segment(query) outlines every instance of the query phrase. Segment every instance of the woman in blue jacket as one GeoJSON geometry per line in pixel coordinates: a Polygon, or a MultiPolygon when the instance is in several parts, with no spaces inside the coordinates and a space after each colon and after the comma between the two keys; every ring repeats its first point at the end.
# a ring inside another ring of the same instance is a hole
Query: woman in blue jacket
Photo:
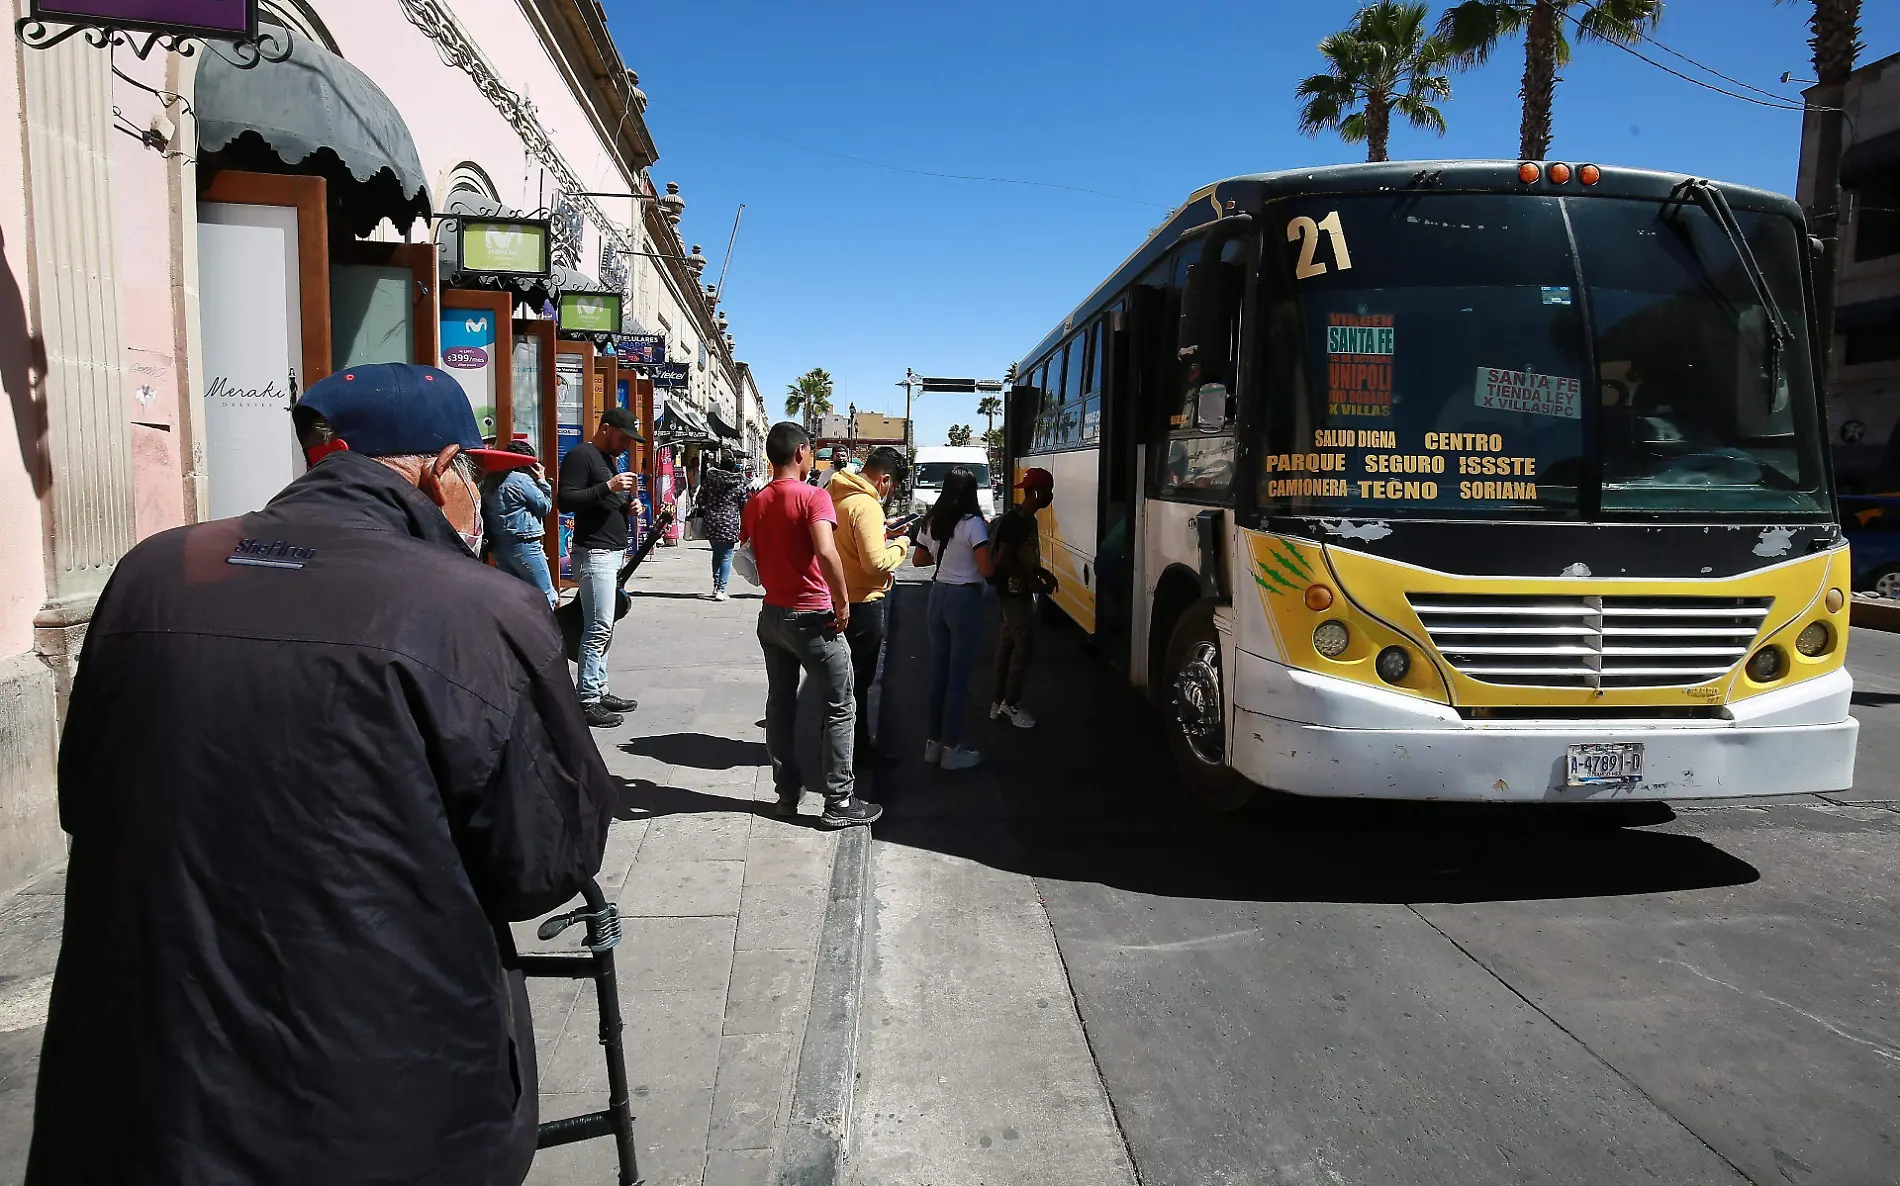
{"type": "MultiPolygon", "coordinates": [[[[558,601],[548,566],[543,541],[546,519],[553,509],[553,492],[540,463],[531,467],[511,470],[498,481],[487,482],[482,497],[483,518],[494,559],[499,568],[541,589],[552,608],[558,601]]],[[[510,451],[534,457],[533,446],[524,441],[512,441],[507,447],[510,451]]]]}

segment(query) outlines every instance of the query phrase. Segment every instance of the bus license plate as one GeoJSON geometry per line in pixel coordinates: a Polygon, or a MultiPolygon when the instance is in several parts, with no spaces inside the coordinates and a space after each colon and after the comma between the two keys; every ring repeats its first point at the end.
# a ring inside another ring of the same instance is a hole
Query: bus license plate
{"type": "Polygon", "coordinates": [[[1572,744],[1568,749],[1568,785],[1580,786],[1639,781],[1642,776],[1643,744],[1639,743],[1572,744]]]}

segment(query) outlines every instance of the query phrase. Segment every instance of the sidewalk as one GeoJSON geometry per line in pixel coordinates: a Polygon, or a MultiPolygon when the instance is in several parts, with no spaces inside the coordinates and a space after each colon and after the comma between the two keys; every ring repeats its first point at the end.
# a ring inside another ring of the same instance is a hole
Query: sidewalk
{"type": "MultiPolygon", "coordinates": [[[[641,702],[620,729],[595,731],[596,742],[623,787],[599,882],[622,912],[624,938],[615,952],[641,1171],[648,1186],[764,1186],[785,1130],[811,997],[814,964],[839,835],[815,827],[819,798],[808,794],[797,822],[761,813],[773,794],[763,742],[764,677],[754,633],[758,592],[735,580],[739,595],[727,603],[710,602],[709,551],[702,543],[655,551],[629,583],[634,609],[618,626],[610,666],[614,692],[641,702]]],[[[0,1182],[18,1182],[24,1171],[40,1037],[59,939],[64,875],[52,873],[0,902],[0,1182]]],[[[543,1120],[596,1110],[605,1104],[606,1081],[592,981],[532,981],[543,1120]]],[[[598,1139],[540,1153],[528,1182],[539,1186],[606,1186],[616,1180],[612,1142],[598,1139]]],[[[579,927],[544,945],[529,922],[516,928],[520,950],[572,950],[581,941],[579,927]]]]}
{"type": "MultiPolygon", "coordinates": [[[[619,625],[610,659],[613,691],[641,703],[621,729],[595,731],[609,769],[625,784],[599,880],[623,916],[617,963],[640,1167],[647,1186],[765,1186],[783,1131],[810,1001],[814,962],[838,834],[815,828],[819,797],[807,794],[798,821],[783,821],[760,811],[774,797],[763,742],[764,673],[755,636],[758,592],[734,577],[732,602],[710,602],[710,552],[703,542],[654,551],[629,583],[634,609],[619,625]]],[[[592,982],[531,981],[544,1121],[604,1107],[606,1082],[592,982]]],[[[531,1186],[604,1186],[615,1181],[612,1142],[599,1139],[541,1153],[528,1180],[531,1186]]],[[[573,948],[579,929],[543,945],[526,923],[516,929],[521,951],[573,948]]]]}

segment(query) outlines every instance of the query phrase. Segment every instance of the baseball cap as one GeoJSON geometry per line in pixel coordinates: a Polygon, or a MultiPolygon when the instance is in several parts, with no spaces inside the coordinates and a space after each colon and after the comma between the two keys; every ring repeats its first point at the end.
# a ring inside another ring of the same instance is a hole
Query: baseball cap
{"type": "Polygon", "coordinates": [[[639,430],[639,422],[637,416],[629,409],[619,406],[612,406],[603,412],[601,422],[622,432],[638,442],[645,443],[645,438],[639,430]]]}
{"type": "Polygon", "coordinates": [[[536,459],[506,449],[486,449],[465,391],[453,376],[433,366],[396,363],[364,364],[336,372],[309,386],[296,406],[321,416],[350,451],[373,457],[432,455],[454,443],[485,469],[500,470],[530,466],[536,459]]]}
{"type": "Polygon", "coordinates": [[[1049,471],[1042,468],[1033,467],[1025,470],[1021,478],[1015,484],[1015,489],[1030,490],[1036,489],[1053,490],[1053,477],[1049,471]]]}

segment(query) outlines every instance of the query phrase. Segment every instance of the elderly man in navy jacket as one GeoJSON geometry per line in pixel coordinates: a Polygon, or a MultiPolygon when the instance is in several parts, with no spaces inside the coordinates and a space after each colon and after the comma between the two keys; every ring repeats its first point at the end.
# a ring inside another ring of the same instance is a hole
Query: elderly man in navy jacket
{"type": "Polygon", "coordinates": [[[478,562],[480,470],[530,459],[484,451],[465,394],[445,371],[394,364],[347,369],[310,387],[294,414],[312,468],[257,513],[154,535],[126,555],[97,604],[77,673],[59,763],[60,822],[71,837],[64,936],[41,1060],[27,1183],[443,1184],[513,1186],[524,1179],[536,1143],[537,1095],[531,1018],[507,923],[547,913],[575,894],[601,861],[615,790],[582,718],[553,621],[535,589],[478,562]]]}

